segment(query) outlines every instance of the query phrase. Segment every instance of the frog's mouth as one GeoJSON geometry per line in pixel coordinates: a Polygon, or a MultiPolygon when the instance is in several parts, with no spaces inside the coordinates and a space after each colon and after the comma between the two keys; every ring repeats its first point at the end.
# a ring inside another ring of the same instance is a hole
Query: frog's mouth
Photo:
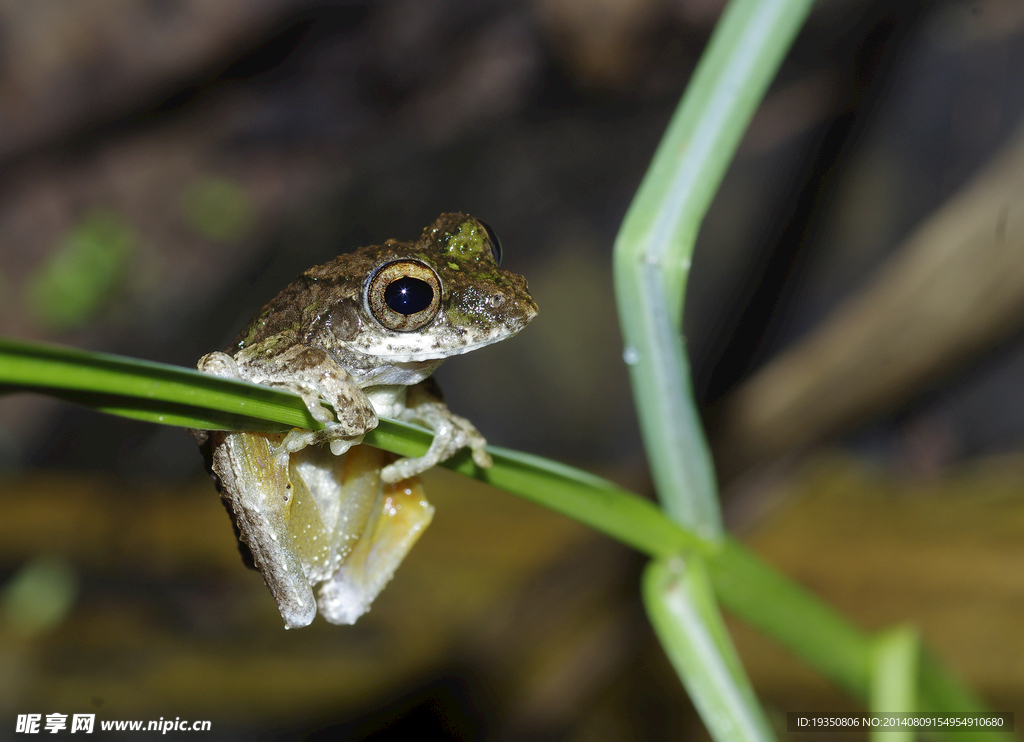
{"type": "Polygon", "coordinates": [[[501,327],[501,330],[485,336],[476,338],[468,342],[462,341],[457,344],[450,344],[435,338],[428,339],[420,338],[428,341],[416,347],[400,348],[397,344],[390,344],[374,354],[380,361],[394,364],[432,362],[439,363],[445,359],[453,356],[465,354],[486,346],[508,339],[518,333],[521,328],[510,330],[501,327]]]}
{"type": "Polygon", "coordinates": [[[360,347],[358,343],[349,344],[350,349],[374,358],[378,361],[392,364],[430,362],[438,363],[447,358],[471,352],[483,347],[511,338],[522,329],[537,315],[535,309],[500,321],[488,323],[483,322],[456,324],[444,320],[442,315],[430,326],[420,331],[407,333],[391,332],[386,340],[375,343],[370,347],[360,347]]]}
{"type": "Polygon", "coordinates": [[[417,383],[428,377],[446,358],[467,353],[482,347],[499,342],[516,334],[521,328],[509,330],[505,327],[503,332],[496,332],[488,336],[479,338],[459,346],[453,346],[442,344],[438,347],[402,350],[393,347],[380,349],[365,354],[374,358],[372,365],[375,370],[367,376],[360,376],[360,385],[365,386],[370,383],[375,385],[384,384],[394,384],[409,385],[417,383]]]}

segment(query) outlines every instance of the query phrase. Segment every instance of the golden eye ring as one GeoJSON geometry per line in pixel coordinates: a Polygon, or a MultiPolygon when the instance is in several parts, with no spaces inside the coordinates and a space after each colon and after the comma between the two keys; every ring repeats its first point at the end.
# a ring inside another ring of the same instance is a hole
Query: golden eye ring
{"type": "Polygon", "coordinates": [[[419,262],[400,260],[382,266],[369,280],[366,291],[366,303],[373,318],[387,329],[399,332],[408,332],[418,330],[434,319],[440,307],[441,287],[439,278],[431,268],[419,262]]]}

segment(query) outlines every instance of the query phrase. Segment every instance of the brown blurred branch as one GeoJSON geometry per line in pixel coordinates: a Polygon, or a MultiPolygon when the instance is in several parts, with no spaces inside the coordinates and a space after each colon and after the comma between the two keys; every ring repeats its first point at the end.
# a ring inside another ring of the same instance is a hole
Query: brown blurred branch
{"type": "Polygon", "coordinates": [[[993,345],[1023,323],[1024,305],[1024,129],[996,155],[972,181],[922,223],[878,271],[874,278],[836,309],[815,330],[793,344],[742,384],[722,405],[717,450],[725,478],[756,464],[804,447],[902,403],[930,381],[993,345]]]}
{"type": "Polygon", "coordinates": [[[141,3],[130,0],[86,0],[76,3],[46,1],[27,3],[0,2],[0,28],[3,32],[4,53],[0,63],[0,108],[4,113],[0,161],[90,126],[157,103],[179,89],[182,84],[225,63],[235,49],[256,43],[272,23],[289,12],[310,4],[308,0],[221,0],[216,3],[186,0],[170,3],[141,3]]]}

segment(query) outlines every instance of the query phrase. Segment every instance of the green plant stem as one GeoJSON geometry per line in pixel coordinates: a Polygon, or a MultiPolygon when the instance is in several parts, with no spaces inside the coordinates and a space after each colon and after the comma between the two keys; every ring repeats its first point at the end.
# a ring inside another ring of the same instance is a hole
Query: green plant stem
{"type": "Polygon", "coordinates": [[[714,739],[735,742],[767,742],[775,738],[736,653],[718,609],[704,562],[699,556],[692,555],[652,561],[648,564],[643,577],[642,590],[645,606],[659,640],[684,683],[690,696],[714,739]]]}
{"type": "MultiPolygon", "coordinates": [[[[624,342],[624,359],[628,365],[644,444],[658,496],[667,515],[709,540],[722,541],[724,532],[712,459],[697,412],[682,334],[682,308],[697,231],[747,125],[811,7],[812,0],[731,0],[722,16],[628,212],[616,240],[614,255],[615,290],[624,342]]],[[[700,581],[690,566],[683,577],[670,579],[668,572],[653,565],[648,572],[661,588],[645,588],[647,612],[712,736],[719,742],[773,737],[725,630],[718,631],[717,609],[708,589],[706,611],[700,581]]]]}
{"type": "Polygon", "coordinates": [[[724,606],[735,615],[769,635],[804,659],[855,697],[866,698],[869,686],[871,638],[836,611],[790,579],[767,565],[738,542],[727,538],[722,547],[708,562],[717,595],[724,606]]]}
{"type": "Polygon", "coordinates": [[[313,418],[304,405],[295,405],[296,396],[265,386],[216,377],[190,369],[102,353],[93,353],[65,347],[0,338],[0,391],[31,391],[55,396],[109,413],[157,423],[205,429],[283,432],[295,427],[318,429],[323,426],[313,418]]]}
{"type": "MultiPolygon", "coordinates": [[[[910,627],[902,626],[878,633],[873,643],[871,680],[868,704],[869,710],[882,713],[908,713],[917,711],[917,683],[920,646],[920,634],[910,627]]],[[[870,742],[912,742],[916,734],[914,729],[909,727],[895,730],[879,728],[871,729],[869,735],[870,742]]]]}
{"type": "Polygon", "coordinates": [[[645,445],[660,500],[673,519],[709,537],[721,536],[722,524],[713,467],[693,400],[689,368],[681,337],[683,298],[698,228],[751,117],[812,4],[812,0],[732,0],[723,15],[648,170],[617,237],[614,256],[615,286],[627,361],[645,445]]]}
{"type": "MultiPolygon", "coordinates": [[[[465,453],[445,462],[446,467],[489,483],[568,516],[656,559],[688,552],[703,556],[717,597],[734,615],[757,627],[859,698],[866,699],[869,685],[871,638],[792,580],[777,572],[732,538],[709,540],[671,520],[653,503],[589,473],[538,457],[493,447],[494,467],[480,470],[465,453]]],[[[0,339],[0,388],[8,392],[38,391],[116,414],[139,418],[132,404],[146,405],[145,419],[166,424],[176,414],[182,426],[202,428],[207,419],[217,419],[228,430],[244,430],[241,424],[255,414],[251,384],[216,378],[215,393],[208,393],[210,378],[187,369],[133,359],[0,339]],[[108,397],[115,397],[118,403],[110,407],[108,397]]],[[[921,661],[920,686],[921,710],[952,711],[983,711],[984,705],[925,651],[921,661]]],[[[420,455],[428,448],[431,432],[402,423],[382,419],[380,426],[366,435],[365,442],[402,455],[420,455]]],[[[261,418],[269,428],[284,429],[278,418],[309,416],[300,397],[266,388],[272,403],[259,408],[273,419],[261,418]]],[[[958,733],[954,739],[965,741],[965,733],[958,733]]]]}

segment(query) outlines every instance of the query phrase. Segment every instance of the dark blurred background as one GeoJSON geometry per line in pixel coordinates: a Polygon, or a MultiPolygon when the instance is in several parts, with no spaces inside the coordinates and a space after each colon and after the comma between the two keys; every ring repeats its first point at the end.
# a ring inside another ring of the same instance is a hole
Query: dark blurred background
{"type": "MultiPolygon", "coordinates": [[[[527,276],[541,315],[515,340],[449,362],[437,374],[451,408],[473,420],[491,442],[580,466],[648,495],[651,491],[621,351],[609,266],[615,232],[720,11],[721,0],[404,0],[333,2],[298,0],[43,0],[0,4],[0,334],[185,365],[226,344],[260,307],[302,270],[360,245],[413,238],[442,211],[462,210],[486,220],[503,239],[506,267],[527,276]]],[[[831,0],[815,9],[749,129],[700,235],[687,295],[687,344],[719,468],[728,520],[755,549],[871,629],[907,621],[998,710],[1024,710],[1024,547],[1024,393],[1024,149],[1024,4],[1017,0],[831,0]]],[[[352,628],[324,624],[287,634],[258,575],[241,567],[227,520],[186,433],[108,417],[35,396],[0,397],[0,708],[5,739],[18,713],[96,713],[98,719],[210,718],[218,738],[398,739],[429,730],[443,739],[664,739],[703,733],[648,627],[637,597],[640,557],[558,516],[443,472],[427,480],[436,520],[369,615],[352,628]]],[[[769,711],[856,708],[855,702],[766,641],[735,625],[741,652],[769,711]]]]}

